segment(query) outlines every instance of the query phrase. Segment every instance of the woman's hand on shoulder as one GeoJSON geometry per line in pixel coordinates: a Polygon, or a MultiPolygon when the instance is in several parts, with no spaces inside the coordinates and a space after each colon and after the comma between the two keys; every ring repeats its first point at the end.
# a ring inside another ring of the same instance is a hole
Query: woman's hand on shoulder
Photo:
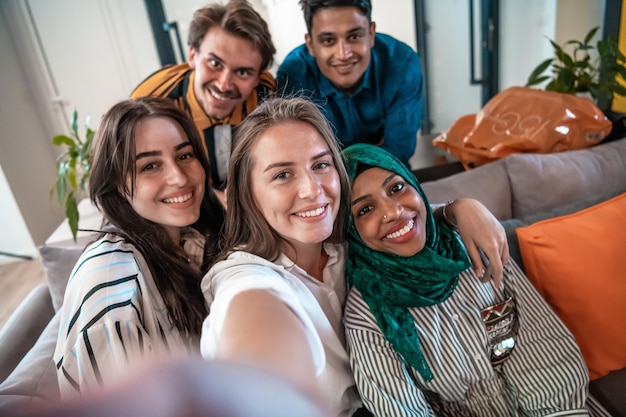
{"type": "Polygon", "coordinates": [[[504,228],[491,212],[478,200],[467,198],[456,199],[446,207],[446,215],[458,225],[458,232],[465,246],[472,263],[475,273],[485,282],[489,279],[493,279],[496,286],[500,287],[502,281],[504,266],[509,260],[509,249],[504,228]],[[481,257],[481,251],[485,254],[486,259],[481,257]]]}

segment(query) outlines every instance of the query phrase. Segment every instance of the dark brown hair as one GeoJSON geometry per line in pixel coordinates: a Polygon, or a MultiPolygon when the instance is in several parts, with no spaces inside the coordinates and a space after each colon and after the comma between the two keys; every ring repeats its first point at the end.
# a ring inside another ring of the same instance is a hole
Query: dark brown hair
{"type": "Polygon", "coordinates": [[[259,50],[262,57],[261,71],[270,67],[273,61],[273,57],[276,52],[267,24],[260,15],[256,12],[247,0],[231,0],[226,4],[211,4],[195,11],[190,26],[188,34],[188,45],[198,51],[207,32],[212,28],[217,26],[234,36],[242,38],[249,41],[259,50]]]}
{"type": "Polygon", "coordinates": [[[303,12],[307,30],[310,35],[311,31],[313,18],[318,11],[324,9],[342,7],[356,7],[361,11],[363,15],[367,17],[368,21],[371,22],[371,16],[372,8],[370,0],[299,0],[299,4],[303,12]]]}
{"type": "Polygon", "coordinates": [[[203,321],[208,312],[200,287],[200,281],[220,248],[224,215],[223,207],[209,184],[210,165],[197,130],[192,121],[168,99],[153,97],[146,97],[133,100],[124,100],[114,105],[104,116],[94,138],[93,160],[89,185],[90,198],[103,214],[105,223],[104,231],[116,234],[135,246],[146,260],[158,289],[165,303],[172,323],[184,334],[199,335],[203,321]],[[205,191],[198,221],[192,226],[206,237],[205,256],[201,273],[193,269],[162,226],[140,216],[128,202],[127,195],[133,196],[136,175],[135,160],[135,133],[137,125],[143,120],[157,117],[168,118],[181,126],[206,174],[205,191]],[[127,180],[130,176],[132,186],[128,189],[127,180]]]}

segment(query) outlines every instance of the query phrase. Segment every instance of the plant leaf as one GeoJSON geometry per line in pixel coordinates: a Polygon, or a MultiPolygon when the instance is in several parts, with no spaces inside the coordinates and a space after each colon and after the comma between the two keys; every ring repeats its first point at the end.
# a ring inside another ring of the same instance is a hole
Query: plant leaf
{"type": "Polygon", "coordinates": [[[66,215],[74,240],[76,240],[79,216],[77,206],[77,193],[86,189],[90,173],[92,156],[91,148],[95,132],[89,126],[90,116],[85,117],[85,132],[84,141],[80,138],[78,122],[78,111],[74,109],[71,119],[71,135],[57,135],[51,140],[55,146],[66,146],[66,149],[56,158],[57,175],[54,183],[50,190],[50,197],[56,190],[56,196],[60,204],[65,206],[66,215]]]}
{"type": "Polygon", "coordinates": [[[573,66],[574,62],[574,59],[568,54],[563,50],[559,48],[559,51],[555,54],[557,54],[557,58],[566,66],[573,66]]]}
{"type": "Polygon", "coordinates": [[[595,35],[596,33],[599,29],[599,27],[595,27],[590,30],[585,37],[583,43],[587,45],[595,35]]]}
{"type": "Polygon", "coordinates": [[[531,83],[531,79],[525,86],[527,87],[531,87],[542,83],[551,78],[548,76],[542,76],[540,77],[534,78],[531,83]]]}
{"type": "Polygon", "coordinates": [[[539,81],[539,76],[549,67],[553,60],[552,58],[549,58],[540,63],[532,72],[528,78],[527,85],[535,85],[539,83],[544,80],[539,81]]]}
{"type": "Polygon", "coordinates": [[[71,127],[74,138],[80,142],[78,130],[78,113],[76,109],[73,110],[71,121],[71,127]]]}
{"type": "Polygon", "coordinates": [[[68,222],[74,241],[76,241],[77,231],[78,230],[79,214],[77,207],[77,203],[73,192],[70,192],[67,197],[65,203],[66,215],[68,222]]]}
{"type": "Polygon", "coordinates": [[[53,188],[55,188],[57,192],[57,197],[59,204],[63,204],[65,200],[67,191],[67,187],[66,178],[64,175],[58,175],[57,178],[55,185],[53,188]]]}
{"type": "Polygon", "coordinates": [[[66,146],[70,147],[74,146],[75,140],[65,135],[57,135],[53,137],[52,141],[55,146],[68,145],[66,146]]]}

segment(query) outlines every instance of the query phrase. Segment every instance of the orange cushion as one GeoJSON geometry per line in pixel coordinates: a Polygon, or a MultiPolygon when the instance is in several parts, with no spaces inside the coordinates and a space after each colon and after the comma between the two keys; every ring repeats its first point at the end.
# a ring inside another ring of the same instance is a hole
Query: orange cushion
{"type": "Polygon", "coordinates": [[[626,368],[626,282],[626,193],[604,202],[573,214],[546,220],[516,230],[525,270],[529,279],[554,310],[575,337],[588,367],[591,381],[616,370],[626,368]]]}

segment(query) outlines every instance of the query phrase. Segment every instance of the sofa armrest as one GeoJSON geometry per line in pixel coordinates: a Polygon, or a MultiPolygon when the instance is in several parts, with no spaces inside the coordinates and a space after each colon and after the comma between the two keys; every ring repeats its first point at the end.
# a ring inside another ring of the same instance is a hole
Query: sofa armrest
{"type": "Polygon", "coordinates": [[[55,364],[53,359],[58,335],[61,313],[57,312],[50,320],[33,346],[15,368],[11,374],[0,384],[0,415],[13,415],[11,411],[21,409],[25,405],[41,402],[54,402],[60,400],[60,393],[55,364]]]}
{"type": "Polygon", "coordinates": [[[31,291],[12,314],[2,328],[0,332],[0,382],[4,381],[35,343],[43,330],[47,325],[55,313],[53,307],[48,285],[46,284],[40,284],[31,291]]]}

